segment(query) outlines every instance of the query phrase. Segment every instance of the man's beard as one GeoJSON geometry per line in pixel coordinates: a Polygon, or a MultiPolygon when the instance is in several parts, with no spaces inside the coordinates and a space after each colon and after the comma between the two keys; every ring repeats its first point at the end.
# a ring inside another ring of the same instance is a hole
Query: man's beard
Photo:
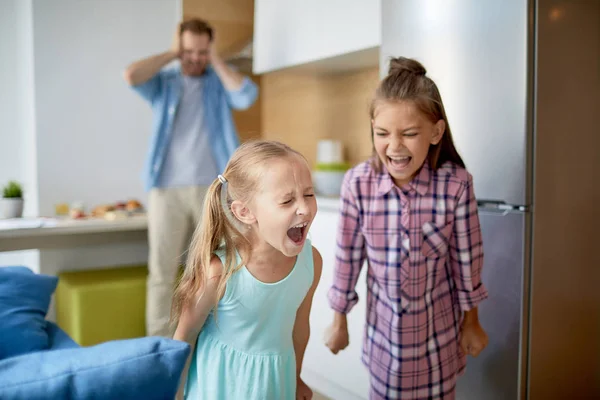
{"type": "Polygon", "coordinates": [[[204,63],[195,63],[191,62],[187,61],[189,62],[183,62],[183,71],[186,75],[193,76],[198,76],[203,74],[206,68],[206,64],[204,63]]]}

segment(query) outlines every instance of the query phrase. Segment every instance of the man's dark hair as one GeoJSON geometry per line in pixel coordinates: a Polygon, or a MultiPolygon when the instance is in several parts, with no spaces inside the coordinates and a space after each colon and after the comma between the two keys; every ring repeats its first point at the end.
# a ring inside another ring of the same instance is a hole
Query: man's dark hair
{"type": "Polygon", "coordinates": [[[180,25],[179,35],[181,36],[185,31],[189,31],[195,34],[201,35],[202,34],[208,34],[210,40],[212,41],[213,37],[213,28],[205,21],[198,18],[192,18],[184,21],[180,25]]]}

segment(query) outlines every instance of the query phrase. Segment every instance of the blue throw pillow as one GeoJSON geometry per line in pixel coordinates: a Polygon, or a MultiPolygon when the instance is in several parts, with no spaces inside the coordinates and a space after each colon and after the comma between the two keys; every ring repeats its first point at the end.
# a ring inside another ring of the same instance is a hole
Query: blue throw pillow
{"type": "Polygon", "coordinates": [[[0,400],[32,399],[173,399],[177,391],[181,374],[191,347],[184,342],[158,337],[147,337],[108,342],[90,347],[45,351],[10,358],[0,362],[0,400]]]}
{"type": "Polygon", "coordinates": [[[0,360],[10,357],[36,351],[48,349],[49,343],[45,319],[52,295],[58,283],[58,277],[36,274],[26,267],[0,267],[0,360]]]}
{"type": "Polygon", "coordinates": [[[47,321],[47,331],[49,339],[49,350],[54,350],[72,348],[79,348],[80,346],[65,332],[57,325],[53,322],[47,321]]]}

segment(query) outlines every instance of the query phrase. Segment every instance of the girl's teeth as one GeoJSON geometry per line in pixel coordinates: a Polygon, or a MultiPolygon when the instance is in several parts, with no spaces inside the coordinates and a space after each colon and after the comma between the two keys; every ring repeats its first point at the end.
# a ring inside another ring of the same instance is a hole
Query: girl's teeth
{"type": "Polygon", "coordinates": [[[410,155],[405,157],[388,157],[392,165],[396,167],[403,167],[407,166],[411,159],[410,155]]]}

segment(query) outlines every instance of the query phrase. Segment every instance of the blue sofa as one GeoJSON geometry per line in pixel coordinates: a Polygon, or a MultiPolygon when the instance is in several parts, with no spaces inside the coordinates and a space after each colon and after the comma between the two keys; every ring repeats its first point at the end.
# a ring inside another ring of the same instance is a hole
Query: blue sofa
{"type": "Polygon", "coordinates": [[[89,347],[81,347],[55,324],[44,319],[58,281],[56,277],[37,274],[24,267],[0,267],[0,400],[25,399],[174,399],[184,365],[191,348],[187,343],[165,338],[153,337],[112,341],[89,347]]]}

